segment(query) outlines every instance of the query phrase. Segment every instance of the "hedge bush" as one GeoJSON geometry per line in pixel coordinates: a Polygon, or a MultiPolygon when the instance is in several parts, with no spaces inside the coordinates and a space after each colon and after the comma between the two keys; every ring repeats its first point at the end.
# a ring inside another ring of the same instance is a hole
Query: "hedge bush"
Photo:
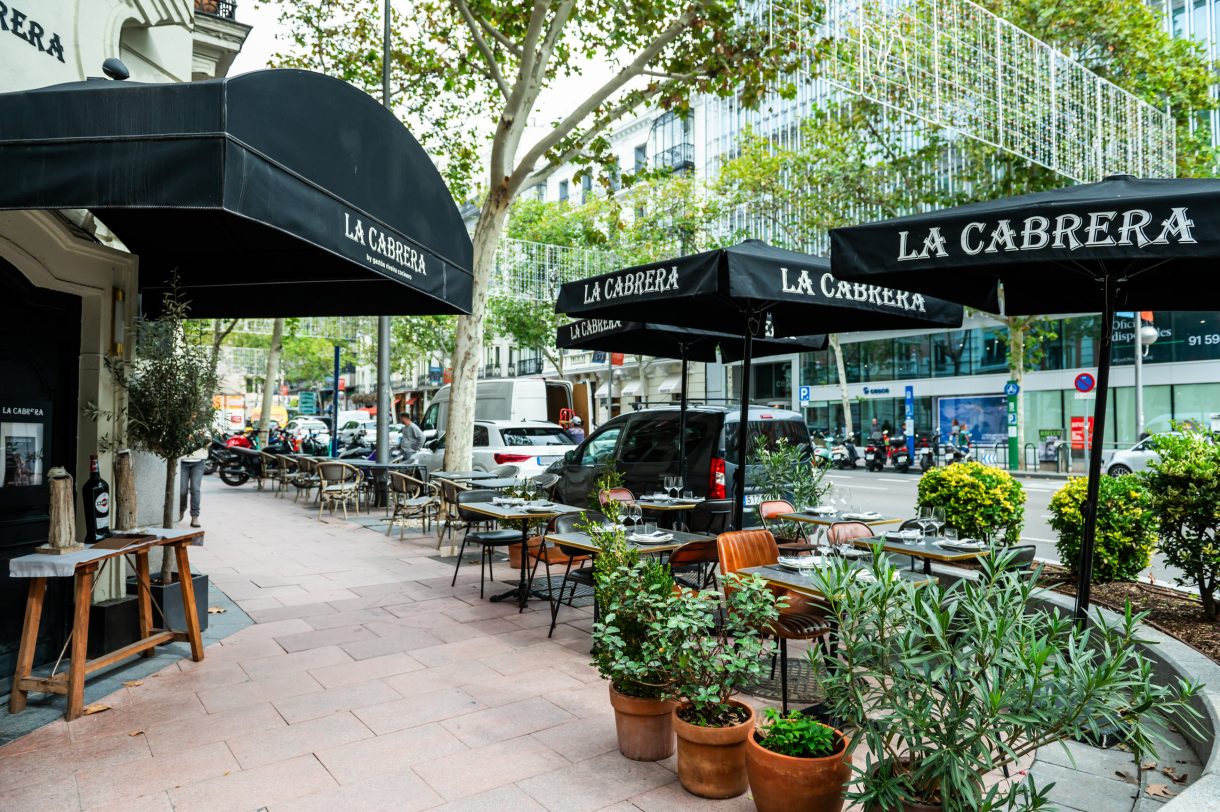
{"type": "Polygon", "coordinates": [[[993,541],[1011,544],[1019,540],[1023,524],[1026,496],[1022,487],[1008,472],[973,461],[969,461],[931,469],[923,474],[918,484],[918,505],[922,507],[938,507],[944,510],[947,524],[957,529],[961,536],[976,538],[991,537],[993,541]]]}
{"type": "MultiPolygon", "coordinates": [[[[1157,537],[1158,526],[1151,495],[1139,477],[1134,474],[1118,477],[1102,476],[1099,490],[1099,507],[1094,549],[1092,579],[1094,583],[1137,580],[1140,572],[1150,564],[1157,537]]],[[[1049,524],[1059,535],[1056,547],[1061,563],[1074,573],[1078,570],[1083,524],[1081,508],[1085,500],[1088,478],[1071,478],[1050,500],[1051,518],[1049,524]]]]}

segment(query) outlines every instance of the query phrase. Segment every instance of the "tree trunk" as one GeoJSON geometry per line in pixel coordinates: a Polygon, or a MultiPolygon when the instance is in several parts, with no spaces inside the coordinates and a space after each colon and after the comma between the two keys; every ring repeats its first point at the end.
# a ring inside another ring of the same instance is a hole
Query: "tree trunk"
{"type": "MultiPolygon", "coordinates": [[[[166,480],[164,496],[162,525],[166,528],[173,528],[176,523],[177,505],[176,507],[177,496],[175,485],[175,479],[180,464],[178,458],[166,460],[166,480]]],[[[172,577],[172,560],[167,547],[162,546],[161,577],[161,584],[170,584],[172,577]]]]}
{"type": "Polygon", "coordinates": [[[1204,617],[1208,620],[1215,621],[1218,615],[1218,609],[1214,594],[1215,585],[1214,581],[1209,579],[1203,567],[1199,567],[1196,580],[1198,585],[1204,617]]]}
{"type": "Polygon", "coordinates": [[[852,441],[854,430],[850,401],[848,393],[844,361],[839,334],[833,332],[829,337],[829,344],[835,359],[837,378],[839,386],[845,431],[845,435],[848,441],[852,441]]]}
{"type": "Polygon", "coordinates": [[[472,464],[472,450],[478,369],[484,334],[490,276],[495,264],[495,255],[508,212],[509,198],[505,193],[492,192],[485,203],[475,230],[473,240],[473,294],[471,315],[458,318],[453,364],[453,378],[450,398],[444,468],[448,470],[469,470],[472,464]]]}
{"type": "MultiPolygon", "coordinates": [[[[271,342],[268,352],[263,394],[257,436],[260,449],[267,446],[274,392],[277,384],[280,356],[282,349],[282,336],[284,324],[284,319],[278,318],[274,320],[271,342]]],[[[337,398],[337,380],[335,386],[337,398]]],[[[337,431],[339,427],[335,426],[333,430],[337,431]]]]}
{"type": "MultiPolygon", "coordinates": [[[[55,467],[49,472],[47,477],[49,484],[49,512],[48,547],[58,549],[79,547],[76,535],[76,520],[74,479],[63,467],[55,467]]],[[[84,510],[90,510],[93,506],[87,503],[84,510]]],[[[87,538],[88,543],[93,543],[95,538],[87,538]]]]}
{"type": "Polygon", "coordinates": [[[137,496],[130,450],[124,449],[116,452],[114,468],[115,472],[114,529],[121,531],[130,530],[137,525],[137,496]]]}

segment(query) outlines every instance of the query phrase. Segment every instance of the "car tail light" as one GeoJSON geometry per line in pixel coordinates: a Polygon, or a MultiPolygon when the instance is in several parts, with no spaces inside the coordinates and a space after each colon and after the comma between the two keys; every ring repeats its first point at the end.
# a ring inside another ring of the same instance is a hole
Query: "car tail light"
{"type": "Polygon", "coordinates": [[[504,464],[522,462],[532,459],[532,455],[505,453],[494,453],[493,458],[497,464],[504,464]]]}
{"type": "Polygon", "coordinates": [[[726,475],[725,462],[723,458],[717,458],[713,457],[711,460],[708,489],[708,499],[726,499],[726,475]]]}

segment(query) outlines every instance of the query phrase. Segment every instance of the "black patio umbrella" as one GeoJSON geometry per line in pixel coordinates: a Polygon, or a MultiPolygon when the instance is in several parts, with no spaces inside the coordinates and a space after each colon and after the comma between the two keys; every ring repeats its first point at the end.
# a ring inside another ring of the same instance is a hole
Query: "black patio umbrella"
{"type": "MultiPolygon", "coordinates": [[[[681,360],[681,377],[678,455],[681,479],[686,482],[687,462],[685,453],[687,397],[687,369],[689,361],[715,362],[741,360],[744,347],[743,336],[657,324],[596,319],[582,319],[558,327],[556,345],[560,349],[602,350],[681,360]]],[[[795,338],[761,338],[752,342],[752,357],[764,357],[824,349],[827,342],[825,334],[795,338]]]]}
{"type": "MultiPolygon", "coordinates": [[[[1220,179],[1162,180],[1116,175],[1099,182],[832,230],[832,270],[841,278],[900,286],[988,311],[1019,315],[1068,313],[1097,308],[1102,315],[1093,436],[1104,435],[1114,313],[1117,308],[1136,310],[1198,308],[1200,295],[1214,289],[1215,264],[1220,256],[1220,179]]],[[[1090,450],[1087,493],[1076,605],[1077,617],[1084,619],[1088,609],[1101,463],[1101,444],[1094,442],[1090,450]]]]}
{"type": "Polygon", "coordinates": [[[742,521],[752,349],[753,340],[763,336],[786,337],[849,331],[918,328],[940,325],[960,326],[962,307],[926,296],[867,284],[849,282],[832,277],[828,259],[774,247],[753,239],[734,246],[642,265],[562,285],[555,310],[577,317],[637,321],[742,334],[742,396],[734,502],[734,525],[740,529],[742,521]]]}

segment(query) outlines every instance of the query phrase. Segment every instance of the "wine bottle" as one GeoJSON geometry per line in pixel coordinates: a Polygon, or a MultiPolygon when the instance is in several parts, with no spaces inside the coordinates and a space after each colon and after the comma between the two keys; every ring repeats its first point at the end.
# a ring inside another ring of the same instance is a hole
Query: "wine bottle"
{"type": "Polygon", "coordinates": [[[110,497],[108,484],[100,477],[97,455],[90,455],[90,477],[83,485],[82,490],[86,527],[86,543],[94,543],[111,535],[110,526],[110,497]]]}

